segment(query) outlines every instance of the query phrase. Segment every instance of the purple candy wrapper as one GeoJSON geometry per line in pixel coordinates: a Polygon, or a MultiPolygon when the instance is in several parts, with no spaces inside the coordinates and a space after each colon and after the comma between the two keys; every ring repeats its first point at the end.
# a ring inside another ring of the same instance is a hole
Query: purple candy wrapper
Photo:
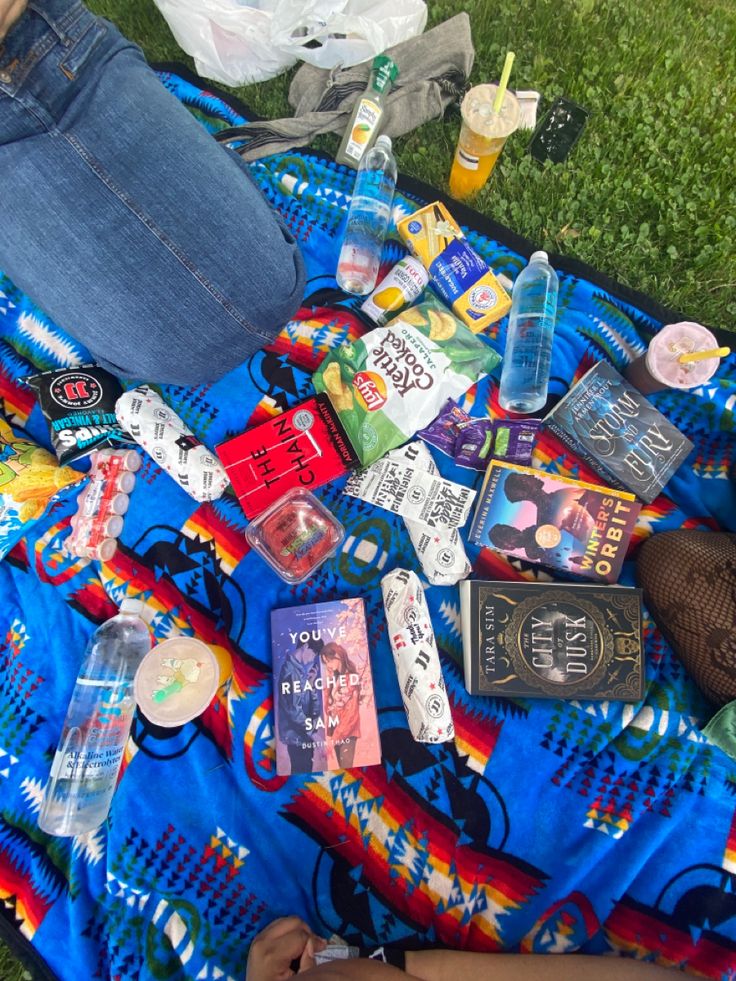
{"type": "Polygon", "coordinates": [[[489,419],[472,419],[468,422],[460,425],[455,445],[454,460],[459,466],[484,471],[491,457],[494,443],[495,422],[489,419]]]}
{"type": "Polygon", "coordinates": [[[453,399],[448,399],[445,403],[436,419],[417,434],[425,441],[449,456],[453,456],[459,425],[469,422],[471,418],[453,399]]]}
{"type": "Polygon", "coordinates": [[[496,420],[493,453],[493,457],[507,462],[527,465],[531,463],[532,453],[536,437],[541,426],[541,419],[524,419],[522,420],[496,420]]]}

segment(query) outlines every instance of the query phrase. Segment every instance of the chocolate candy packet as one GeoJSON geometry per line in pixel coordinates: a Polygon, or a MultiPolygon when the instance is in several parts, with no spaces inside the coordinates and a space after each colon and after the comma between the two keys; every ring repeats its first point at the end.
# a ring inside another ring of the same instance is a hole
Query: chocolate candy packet
{"type": "Polygon", "coordinates": [[[61,464],[67,464],[104,447],[114,447],[131,442],[116,417],[115,404],[122,392],[121,383],[111,374],[94,363],[47,371],[26,378],[24,382],[34,389],[47,422],[54,451],[61,464]]]}
{"type": "Polygon", "coordinates": [[[459,466],[484,471],[491,457],[494,443],[494,436],[496,424],[490,418],[475,418],[459,425],[453,455],[455,461],[459,466]]]}
{"type": "Polygon", "coordinates": [[[453,457],[460,424],[471,422],[471,417],[452,399],[448,399],[445,403],[437,417],[426,427],[418,432],[419,436],[427,443],[449,456],[453,457]]]}

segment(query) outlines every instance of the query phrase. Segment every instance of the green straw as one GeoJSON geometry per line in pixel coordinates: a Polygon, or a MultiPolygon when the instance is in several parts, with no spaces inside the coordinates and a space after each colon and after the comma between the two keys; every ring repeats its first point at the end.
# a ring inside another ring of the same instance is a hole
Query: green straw
{"type": "Polygon", "coordinates": [[[501,110],[515,56],[514,51],[509,51],[506,56],[499,86],[493,104],[493,112],[498,114],[501,110]]]}

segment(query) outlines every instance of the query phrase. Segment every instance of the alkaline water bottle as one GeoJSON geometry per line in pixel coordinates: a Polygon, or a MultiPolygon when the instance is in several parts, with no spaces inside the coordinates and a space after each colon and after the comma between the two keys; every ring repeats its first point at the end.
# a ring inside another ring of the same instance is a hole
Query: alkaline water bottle
{"type": "Polygon", "coordinates": [[[499,404],[508,411],[523,414],[533,413],[545,405],[547,398],[558,291],[558,278],[553,268],[549,265],[547,253],[542,250],[532,254],[528,265],[517,278],[513,290],[505,352],[500,383],[499,404]]]}
{"type": "Polygon", "coordinates": [[[100,626],[90,640],[73,692],[39,815],[39,828],[49,834],[59,836],[74,836],[96,829],[105,821],[114,791],[134,711],[133,682],[138,665],[152,645],[148,625],[139,617],[144,605],[140,601],[125,599],[118,615],[100,626]]]}
{"type": "Polygon", "coordinates": [[[391,151],[391,139],[384,134],[377,139],[374,147],[363,157],[358,171],[337,270],[337,282],[341,289],[349,293],[364,295],[371,293],[377,281],[382,246],[389,224],[397,172],[396,163],[391,151]]]}

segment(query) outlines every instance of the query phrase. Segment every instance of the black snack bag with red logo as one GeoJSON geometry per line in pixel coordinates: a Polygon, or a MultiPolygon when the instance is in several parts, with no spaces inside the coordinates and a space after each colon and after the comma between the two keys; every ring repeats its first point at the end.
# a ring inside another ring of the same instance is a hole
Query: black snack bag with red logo
{"type": "Polygon", "coordinates": [[[87,364],[70,368],[57,369],[28,377],[24,381],[35,390],[43,413],[47,420],[54,450],[61,464],[68,464],[103,447],[114,447],[132,442],[118,422],[115,412],[115,403],[122,393],[122,388],[116,377],[97,365],[87,364]]]}

